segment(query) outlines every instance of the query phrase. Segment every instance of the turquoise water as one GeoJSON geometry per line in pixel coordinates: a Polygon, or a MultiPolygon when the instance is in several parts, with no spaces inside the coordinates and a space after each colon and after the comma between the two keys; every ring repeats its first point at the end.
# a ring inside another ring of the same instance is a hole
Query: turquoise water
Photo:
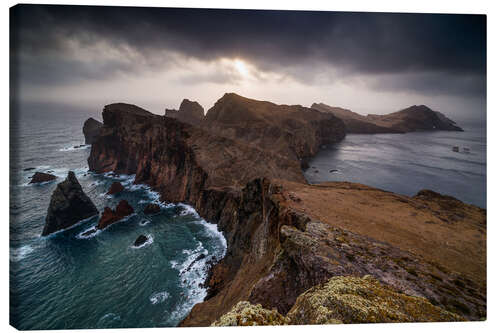
{"type": "Polygon", "coordinates": [[[214,224],[207,223],[188,205],[162,203],[161,214],[149,216],[142,215],[142,209],[150,202],[159,202],[158,194],[143,186],[133,184],[134,175],[99,175],[88,172],[87,158],[90,152],[89,145],[74,150],[73,146],[83,144],[84,138],[80,128],[88,115],[99,119],[99,113],[89,113],[82,110],[40,113],[33,109],[22,110],[11,125],[10,244],[10,322],[16,328],[26,330],[39,329],[105,328],[174,326],[187,315],[194,304],[202,301],[206,294],[203,284],[207,271],[207,262],[213,258],[222,259],[226,250],[225,239],[214,224]],[[97,223],[98,216],[86,221],[73,228],[47,237],[40,237],[51,194],[57,183],[63,180],[69,170],[73,170],[85,191],[101,212],[105,206],[115,207],[119,200],[125,199],[135,208],[135,214],[90,238],[82,238],[80,234],[97,223]],[[39,185],[27,185],[29,178],[36,171],[51,172],[59,178],[55,181],[39,185]],[[127,190],[115,196],[105,195],[112,181],[120,181],[127,190]],[[148,242],[140,248],[133,248],[133,243],[140,234],[148,236],[148,242]],[[36,170],[22,171],[32,166],[36,170]]]}
{"type": "Polygon", "coordinates": [[[347,181],[361,183],[397,193],[413,196],[421,189],[428,189],[453,196],[465,202],[486,208],[486,123],[479,124],[459,123],[465,132],[449,132],[445,131],[429,132],[418,132],[402,134],[388,134],[362,135],[348,134],[343,141],[320,151],[310,162],[310,168],[304,173],[310,184],[326,181],[347,181]],[[459,146],[459,152],[451,151],[454,146],[459,146]],[[462,148],[468,148],[470,152],[465,152],[462,148]]]}

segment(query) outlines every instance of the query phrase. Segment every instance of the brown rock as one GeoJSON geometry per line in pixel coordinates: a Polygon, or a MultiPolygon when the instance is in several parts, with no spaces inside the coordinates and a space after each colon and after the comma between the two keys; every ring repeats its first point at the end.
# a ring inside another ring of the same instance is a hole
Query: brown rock
{"type": "Polygon", "coordinates": [[[57,177],[51,174],[39,172],[36,172],[32,177],[31,181],[28,183],[30,184],[46,182],[51,181],[57,178],[57,177]]]}
{"type": "Polygon", "coordinates": [[[114,223],[134,213],[134,209],[129,204],[126,200],[121,200],[117,206],[115,210],[113,210],[109,207],[105,207],[98,224],[97,228],[101,230],[114,223]]]}
{"type": "Polygon", "coordinates": [[[178,119],[180,121],[190,124],[194,126],[200,126],[200,125],[204,118],[204,109],[200,104],[195,101],[191,101],[187,99],[184,99],[181,104],[178,111],[166,109],[165,112],[165,116],[178,119]]]}
{"type": "Polygon", "coordinates": [[[112,195],[123,191],[124,189],[123,185],[119,182],[113,182],[109,189],[107,193],[108,195],[112,195]]]}
{"type": "Polygon", "coordinates": [[[159,205],[158,204],[150,203],[144,208],[143,213],[148,215],[152,214],[156,214],[160,212],[161,209],[159,205]]]}
{"type": "Polygon", "coordinates": [[[103,124],[100,122],[92,118],[88,118],[84,123],[83,129],[83,133],[85,137],[85,144],[93,144],[98,136],[101,128],[103,124]]]}
{"type": "Polygon", "coordinates": [[[377,133],[402,133],[418,131],[432,131],[436,130],[457,131],[464,131],[451,120],[441,113],[433,110],[424,105],[419,106],[415,105],[397,112],[383,115],[373,115],[363,116],[349,110],[330,106],[323,103],[313,103],[311,108],[324,112],[333,114],[344,121],[348,133],[374,134],[377,133]]]}

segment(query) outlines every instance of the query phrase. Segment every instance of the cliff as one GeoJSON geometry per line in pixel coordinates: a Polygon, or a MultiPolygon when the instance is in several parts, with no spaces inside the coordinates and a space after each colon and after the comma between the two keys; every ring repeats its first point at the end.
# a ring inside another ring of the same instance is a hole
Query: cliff
{"type": "Polygon", "coordinates": [[[344,121],[348,133],[368,134],[385,133],[402,133],[418,131],[432,131],[436,130],[455,131],[463,131],[456,123],[441,113],[433,110],[424,105],[417,106],[415,105],[397,112],[384,115],[373,115],[363,116],[352,111],[327,105],[323,103],[313,103],[311,107],[322,112],[333,114],[344,121]]]}
{"type": "Polygon", "coordinates": [[[182,122],[190,124],[194,126],[200,126],[204,118],[204,109],[200,104],[195,101],[191,101],[185,98],[181,103],[179,110],[173,110],[165,109],[165,117],[175,118],[182,122]]]}
{"type": "Polygon", "coordinates": [[[208,296],[204,302],[196,305],[180,325],[187,326],[208,326],[241,301],[259,304],[266,309],[276,308],[281,315],[287,314],[303,292],[336,276],[373,276],[397,292],[425,298],[435,305],[469,319],[478,319],[485,316],[485,247],[486,213],[481,209],[426,192],[413,198],[398,195],[356,184],[344,183],[308,185],[301,172],[301,159],[315,154],[323,144],[336,142],[345,136],[344,124],[334,116],[298,106],[279,105],[244,98],[234,94],[226,94],[208,111],[201,129],[171,118],[153,115],[133,105],[117,104],[105,106],[103,113],[104,124],[87,160],[91,171],[136,174],[136,182],[148,184],[161,193],[162,200],[173,202],[183,201],[193,205],[202,217],[217,224],[224,233],[228,246],[226,257],[213,267],[206,282],[208,296]],[[429,253],[428,248],[439,249],[429,253]]]}
{"type": "Polygon", "coordinates": [[[84,123],[83,130],[82,129],[85,139],[85,144],[92,144],[95,140],[95,139],[99,134],[100,128],[102,127],[102,123],[92,118],[88,118],[84,123]]]}

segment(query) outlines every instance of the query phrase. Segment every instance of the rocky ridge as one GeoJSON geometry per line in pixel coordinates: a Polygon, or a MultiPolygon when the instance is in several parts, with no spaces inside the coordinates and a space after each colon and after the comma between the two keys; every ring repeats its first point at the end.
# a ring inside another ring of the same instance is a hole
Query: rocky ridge
{"type": "Polygon", "coordinates": [[[456,123],[441,113],[433,110],[424,105],[415,105],[399,111],[383,115],[376,115],[372,114],[364,116],[343,108],[329,106],[323,103],[313,103],[311,108],[327,113],[333,114],[344,121],[348,133],[368,134],[385,133],[402,133],[418,131],[431,131],[435,130],[456,131],[463,131],[456,123]]]}
{"type": "Polygon", "coordinates": [[[206,282],[209,291],[205,302],[197,304],[180,324],[186,326],[208,326],[241,301],[261,304],[284,315],[292,308],[300,294],[334,276],[352,275],[357,276],[372,275],[398,292],[427,298],[434,305],[475,320],[485,316],[485,278],[480,271],[485,259],[485,212],[468,205],[437,206],[441,199],[431,198],[426,203],[422,196],[410,198],[358,185],[347,184],[320,186],[307,184],[301,172],[301,160],[316,153],[323,144],[336,142],[345,136],[343,123],[334,116],[298,106],[284,106],[247,99],[234,94],[226,94],[209,110],[202,126],[198,128],[171,118],[153,115],[135,106],[124,104],[107,105],[103,112],[104,125],[91,150],[88,164],[91,171],[136,174],[136,183],[146,183],[159,192],[163,201],[189,203],[207,220],[216,222],[226,237],[228,248],[226,257],[213,267],[206,282]],[[418,243],[419,238],[405,246],[417,224],[437,232],[433,239],[447,255],[434,258],[423,254],[430,243],[418,243]],[[361,202],[370,209],[368,216],[376,217],[376,226],[365,222],[365,228],[358,227],[354,213],[361,211],[356,205],[361,202]],[[414,222],[410,225],[400,224],[395,232],[394,217],[387,215],[387,211],[409,214],[414,222]],[[458,248],[472,254],[463,259],[454,252],[458,248]],[[452,231],[453,245],[445,245],[452,231]],[[471,266],[459,264],[461,260],[469,260],[471,266]],[[456,232],[465,226],[470,232],[465,233],[456,232]],[[298,126],[308,131],[292,131],[298,126]],[[478,237],[477,241],[470,242],[468,237],[478,237]],[[246,125],[250,134],[241,132],[246,125]],[[269,138],[278,144],[271,146],[269,138]],[[244,125],[237,122],[240,116],[244,125]]]}

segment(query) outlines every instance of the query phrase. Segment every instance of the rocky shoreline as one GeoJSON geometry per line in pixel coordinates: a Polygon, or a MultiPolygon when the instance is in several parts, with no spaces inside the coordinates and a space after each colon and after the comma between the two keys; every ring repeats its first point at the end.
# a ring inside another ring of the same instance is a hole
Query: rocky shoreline
{"type": "MultiPolygon", "coordinates": [[[[411,198],[351,183],[307,184],[302,173],[303,161],[317,153],[321,146],[343,140],[346,131],[344,123],[334,115],[299,106],[280,105],[244,98],[235,94],[225,94],[196,126],[168,117],[155,115],[135,106],[121,103],[105,106],[103,113],[103,125],[93,143],[88,161],[90,170],[98,173],[109,172],[135,174],[135,182],[147,184],[160,193],[163,201],[189,203],[204,218],[217,224],[224,234],[228,244],[227,255],[211,268],[206,284],[209,291],[205,301],[194,306],[190,314],[181,322],[180,326],[210,326],[240,302],[248,301],[270,310],[274,308],[282,315],[287,315],[301,294],[336,277],[370,275],[384,286],[399,293],[426,298],[432,305],[469,320],[480,320],[486,316],[486,211],[428,191],[411,198]],[[431,245],[437,246],[442,254],[426,253],[431,245]]],[[[429,312],[420,314],[419,320],[433,321],[436,317],[429,312]]],[[[350,322],[347,318],[336,316],[336,320],[350,322]]],[[[392,321],[381,316],[379,321],[392,321]]]]}

